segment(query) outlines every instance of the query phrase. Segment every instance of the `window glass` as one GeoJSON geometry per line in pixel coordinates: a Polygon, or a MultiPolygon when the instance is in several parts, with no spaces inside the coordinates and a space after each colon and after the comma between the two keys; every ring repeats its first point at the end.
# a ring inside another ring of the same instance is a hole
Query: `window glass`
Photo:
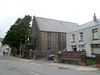
{"type": "Polygon", "coordinates": [[[75,41],[75,34],[72,34],[72,43],[76,42],[75,41]]]}
{"type": "Polygon", "coordinates": [[[85,45],[83,44],[81,44],[78,46],[80,51],[85,51],[85,45]]]}
{"type": "Polygon", "coordinates": [[[92,30],[93,40],[98,40],[99,38],[98,28],[92,30]]]}
{"type": "Polygon", "coordinates": [[[82,42],[83,40],[83,32],[80,32],[80,38],[79,42],[82,42]]]}

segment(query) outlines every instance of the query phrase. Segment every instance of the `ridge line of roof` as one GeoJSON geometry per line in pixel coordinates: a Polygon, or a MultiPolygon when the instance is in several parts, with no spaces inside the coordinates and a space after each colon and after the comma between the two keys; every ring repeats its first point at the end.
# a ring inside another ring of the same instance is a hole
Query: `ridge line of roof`
{"type": "MultiPolygon", "coordinates": [[[[90,21],[79,25],[84,25],[95,21],[90,20],[92,21],[90,21]]],[[[100,18],[99,20],[98,18],[96,22],[99,22],[100,18]]]]}
{"type": "Polygon", "coordinates": [[[78,23],[66,21],[58,20],[49,18],[39,17],[34,17],[36,18],[40,18],[50,20],[62,22],[71,23],[79,25],[78,23]]]}
{"type": "Polygon", "coordinates": [[[95,22],[94,21],[89,21],[89,22],[82,24],[77,27],[78,29],[72,31],[68,33],[76,32],[84,29],[91,28],[91,27],[98,26],[100,24],[100,19],[97,19],[97,21],[95,22]],[[87,25],[86,25],[94,22],[95,23],[95,25],[89,26],[88,27],[83,27],[83,28],[80,27],[87,25]],[[97,23],[97,24],[96,24],[97,23]],[[78,27],[79,27],[79,28],[78,27]]]}

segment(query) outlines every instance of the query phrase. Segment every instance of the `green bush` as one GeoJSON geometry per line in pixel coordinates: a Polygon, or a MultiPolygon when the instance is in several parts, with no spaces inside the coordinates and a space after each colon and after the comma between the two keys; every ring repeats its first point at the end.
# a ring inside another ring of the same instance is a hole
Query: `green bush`
{"type": "Polygon", "coordinates": [[[92,59],[87,59],[86,64],[89,65],[95,65],[96,63],[96,61],[92,59]]]}

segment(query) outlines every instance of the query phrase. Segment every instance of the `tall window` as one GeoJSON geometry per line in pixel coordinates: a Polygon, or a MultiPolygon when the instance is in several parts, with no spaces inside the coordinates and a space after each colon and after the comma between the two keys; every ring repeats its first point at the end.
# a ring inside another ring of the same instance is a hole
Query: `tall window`
{"type": "Polygon", "coordinates": [[[92,30],[93,40],[98,40],[99,39],[98,28],[96,28],[92,30]]]}
{"type": "Polygon", "coordinates": [[[75,34],[72,34],[72,43],[75,43],[75,34]]]}
{"type": "Polygon", "coordinates": [[[82,42],[83,40],[83,32],[80,32],[80,38],[79,42],[82,42]]]}
{"type": "Polygon", "coordinates": [[[48,50],[51,50],[51,33],[48,33],[48,50]]]}

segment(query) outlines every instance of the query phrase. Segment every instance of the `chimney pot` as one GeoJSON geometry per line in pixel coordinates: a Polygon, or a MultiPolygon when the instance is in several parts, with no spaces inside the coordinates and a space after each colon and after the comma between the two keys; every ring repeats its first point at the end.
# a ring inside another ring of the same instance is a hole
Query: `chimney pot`
{"type": "Polygon", "coordinates": [[[97,20],[97,18],[95,13],[94,12],[93,21],[96,22],[97,20]]]}

